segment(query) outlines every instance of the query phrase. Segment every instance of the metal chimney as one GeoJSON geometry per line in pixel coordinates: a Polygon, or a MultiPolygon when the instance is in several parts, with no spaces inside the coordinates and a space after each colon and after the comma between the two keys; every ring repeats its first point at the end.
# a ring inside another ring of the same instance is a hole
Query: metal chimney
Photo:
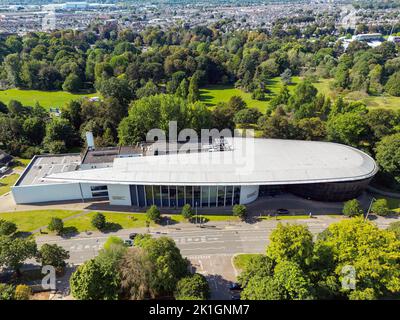
{"type": "Polygon", "coordinates": [[[86,140],[88,149],[94,150],[95,148],[93,133],[91,132],[86,132],[86,140]]]}

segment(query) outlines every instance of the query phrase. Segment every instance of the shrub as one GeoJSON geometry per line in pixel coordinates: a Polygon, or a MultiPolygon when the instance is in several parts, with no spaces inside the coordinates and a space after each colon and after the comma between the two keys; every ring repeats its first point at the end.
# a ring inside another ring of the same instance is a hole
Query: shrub
{"type": "Polygon", "coordinates": [[[190,205],[191,204],[185,204],[182,208],[181,215],[182,213],[182,215],[185,219],[189,219],[192,218],[193,214],[193,211],[190,205]]]}
{"type": "Polygon", "coordinates": [[[359,202],[357,199],[351,199],[353,200],[346,201],[344,204],[343,210],[343,214],[349,217],[351,217],[358,216],[363,214],[363,211],[359,202]]]}
{"type": "Polygon", "coordinates": [[[380,216],[388,216],[391,212],[391,211],[388,206],[387,201],[386,199],[377,199],[373,204],[371,208],[371,211],[376,214],[380,216]]]}
{"type": "Polygon", "coordinates": [[[100,213],[96,213],[92,218],[91,222],[92,226],[99,230],[103,230],[106,226],[106,219],[104,215],[105,214],[100,213]]]}
{"type": "Polygon", "coordinates": [[[159,210],[157,206],[156,205],[152,205],[147,211],[146,214],[147,218],[152,221],[156,222],[160,219],[161,215],[159,210]]]}
{"type": "Polygon", "coordinates": [[[4,283],[0,283],[0,300],[11,300],[15,297],[14,296],[15,289],[13,285],[4,283]]]}
{"type": "Polygon", "coordinates": [[[241,219],[245,219],[247,214],[247,209],[245,205],[239,204],[238,205],[234,205],[232,211],[233,215],[236,216],[240,217],[241,219]]]}
{"type": "Polygon", "coordinates": [[[64,224],[62,220],[63,219],[61,219],[57,217],[52,217],[50,223],[49,222],[48,228],[50,231],[54,231],[58,234],[61,234],[64,228],[64,224]]]}
{"type": "Polygon", "coordinates": [[[15,290],[14,297],[15,300],[29,300],[32,294],[32,290],[29,286],[22,284],[21,284],[17,286],[15,290]]]}
{"type": "Polygon", "coordinates": [[[16,232],[17,228],[16,224],[12,222],[2,219],[0,219],[0,235],[10,235],[16,232]]]}
{"type": "Polygon", "coordinates": [[[209,286],[207,281],[203,275],[197,273],[183,278],[178,281],[175,293],[175,298],[178,300],[206,300],[209,296],[209,286]]]}
{"type": "Polygon", "coordinates": [[[106,250],[108,250],[115,246],[125,246],[124,241],[120,238],[116,236],[110,236],[106,241],[104,244],[103,248],[106,250]]]}

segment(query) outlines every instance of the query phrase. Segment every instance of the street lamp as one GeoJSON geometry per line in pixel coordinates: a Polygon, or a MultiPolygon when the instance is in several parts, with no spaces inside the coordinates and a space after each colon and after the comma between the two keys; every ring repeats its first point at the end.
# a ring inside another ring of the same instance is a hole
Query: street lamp
{"type": "Polygon", "coordinates": [[[378,200],[377,199],[373,197],[371,200],[367,213],[364,219],[364,221],[366,221],[368,217],[374,201],[378,200]]]}

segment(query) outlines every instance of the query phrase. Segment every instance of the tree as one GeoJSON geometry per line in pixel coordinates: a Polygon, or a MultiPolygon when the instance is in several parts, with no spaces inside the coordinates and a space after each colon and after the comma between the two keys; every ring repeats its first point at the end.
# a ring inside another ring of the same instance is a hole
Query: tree
{"type": "Polygon", "coordinates": [[[154,265],[150,258],[144,249],[135,247],[126,252],[121,261],[119,267],[121,278],[121,283],[122,295],[128,299],[141,300],[148,298],[155,298],[156,293],[152,286],[154,274],[155,274],[154,265]]]}
{"type": "Polygon", "coordinates": [[[290,261],[280,261],[276,266],[274,270],[274,274],[273,278],[280,288],[281,300],[300,300],[313,299],[313,293],[311,281],[301,268],[296,262],[290,261]]]}
{"type": "Polygon", "coordinates": [[[235,123],[238,124],[242,124],[247,125],[252,124],[256,124],[258,120],[262,115],[262,114],[258,109],[254,108],[247,108],[242,110],[241,110],[235,114],[234,119],[235,123]]]}
{"type": "Polygon", "coordinates": [[[280,76],[283,84],[286,85],[290,85],[292,80],[292,73],[290,69],[285,69],[285,70],[280,76]]]}
{"type": "Polygon", "coordinates": [[[109,250],[115,247],[124,247],[125,245],[124,241],[119,237],[115,236],[110,236],[106,241],[103,246],[104,250],[109,250]]]}
{"type": "Polygon", "coordinates": [[[75,139],[75,134],[74,130],[68,120],[63,118],[55,117],[47,124],[46,129],[46,134],[44,139],[44,143],[51,143],[57,141],[61,141],[66,145],[64,146],[70,147],[74,145],[75,139]]]}
{"type": "Polygon", "coordinates": [[[271,99],[270,105],[272,109],[276,109],[279,105],[287,105],[291,96],[287,86],[285,85],[283,86],[282,86],[278,94],[271,99]]]}
{"type": "Polygon", "coordinates": [[[353,200],[346,201],[344,204],[342,212],[345,215],[349,217],[353,217],[358,216],[363,214],[363,210],[358,200],[356,199],[351,199],[353,200]]]}
{"type": "Polygon", "coordinates": [[[101,263],[96,259],[91,259],[78,267],[76,271],[71,275],[70,282],[71,293],[74,298],[81,300],[114,300],[118,299],[118,293],[120,286],[120,279],[119,275],[115,270],[115,266],[112,264],[105,264],[101,263]]]}
{"type": "Polygon", "coordinates": [[[379,229],[376,225],[359,217],[360,218],[346,219],[330,225],[323,239],[319,239],[316,243],[316,248],[324,248],[324,252],[329,253],[333,266],[330,271],[331,275],[335,278],[336,282],[340,284],[343,277],[343,268],[350,266],[356,271],[355,275],[356,291],[343,288],[339,285],[335,296],[353,298],[387,298],[400,294],[400,270],[399,266],[400,250],[400,243],[393,232],[379,229]]]}
{"type": "Polygon", "coordinates": [[[394,180],[400,183],[400,133],[395,134],[383,137],[381,141],[377,143],[376,152],[376,159],[383,172],[392,176],[394,180]]]}
{"type": "Polygon", "coordinates": [[[31,239],[14,238],[7,236],[0,236],[0,266],[14,270],[19,274],[20,268],[24,261],[35,256],[37,252],[37,247],[35,241],[31,239]]]}
{"type": "Polygon", "coordinates": [[[310,264],[313,250],[313,237],[310,231],[305,226],[296,224],[288,224],[284,225],[279,223],[276,229],[270,234],[270,243],[267,248],[267,256],[278,263],[282,261],[291,261],[303,266],[310,264]]]}
{"type": "Polygon", "coordinates": [[[326,134],[326,128],[325,123],[321,119],[317,117],[312,117],[314,118],[303,118],[296,122],[296,126],[298,130],[299,134],[299,138],[303,140],[318,141],[322,140],[325,138],[326,134]]]}
{"type": "Polygon", "coordinates": [[[64,82],[62,86],[62,88],[64,91],[73,92],[71,93],[78,92],[82,87],[82,82],[81,78],[77,75],[73,73],[72,73],[68,75],[64,82]]]}
{"type": "Polygon", "coordinates": [[[390,77],[385,86],[385,91],[390,94],[394,96],[400,96],[400,85],[399,87],[400,79],[400,71],[399,71],[390,76],[390,77]]]}
{"type": "Polygon", "coordinates": [[[105,229],[107,223],[106,221],[106,217],[101,213],[95,213],[91,220],[91,222],[92,226],[99,230],[101,230],[105,229]]]}
{"type": "Polygon", "coordinates": [[[11,235],[17,231],[17,227],[15,223],[2,219],[0,219],[0,236],[6,236],[11,235]]]}
{"type": "Polygon", "coordinates": [[[189,219],[192,218],[193,214],[193,211],[190,205],[191,204],[185,204],[182,208],[181,215],[182,213],[182,215],[185,219],[189,219]]]}
{"type": "Polygon", "coordinates": [[[156,205],[152,205],[146,212],[146,217],[150,220],[155,222],[159,221],[159,220],[161,216],[160,212],[157,206],[156,205]]]}
{"type": "Polygon", "coordinates": [[[371,211],[372,212],[380,216],[388,216],[391,212],[391,211],[388,206],[387,200],[385,199],[378,199],[372,204],[371,211]]]}
{"type": "Polygon", "coordinates": [[[327,133],[329,141],[334,141],[339,143],[343,143],[352,146],[356,147],[360,145],[362,140],[366,137],[367,133],[367,127],[364,119],[362,115],[357,113],[352,112],[348,112],[343,114],[339,114],[334,117],[330,117],[327,123],[327,133]]]}
{"type": "Polygon", "coordinates": [[[188,102],[194,103],[200,99],[200,92],[198,86],[198,77],[196,76],[192,76],[190,79],[189,85],[187,98],[188,102]]]}
{"type": "Polygon", "coordinates": [[[55,232],[59,235],[63,232],[64,226],[64,224],[61,218],[56,217],[52,217],[48,225],[48,229],[55,232]]]}
{"type": "Polygon", "coordinates": [[[227,104],[229,108],[231,108],[235,113],[245,109],[247,107],[246,103],[241,96],[232,96],[229,100],[227,104]]]}
{"type": "Polygon", "coordinates": [[[233,215],[238,217],[242,219],[243,221],[246,217],[247,213],[247,209],[245,205],[241,204],[237,204],[233,206],[232,211],[233,215]]]}
{"type": "Polygon", "coordinates": [[[41,248],[39,250],[37,260],[43,265],[41,266],[50,265],[54,267],[59,271],[62,271],[66,264],[65,260],[69,259],[70,257],[69,252],[64,249],[56,244],[43,244],[41,248]]]}
{"type": "Polygon", "coordinates": [[[183,278],[178,281],[174,295],[177,300],[194,300],[192,299],[206,300],[209,296],[209,286],[207,281],[205,277],[201,274],[195,273],[195,274],[183,278]]]}
{"type": "Polygon", "coordinates": [[[32,295],[32,290],[28,285],[20,284],[15,288],[14,299],[17,300],[29,300],[32,295]]]}
{"type": "Polygon", "coordinates": [[[136,242],[135,238],[135,245],[143,249],[148,255],[154,267],[153,275],[151,279],[150,285],[155,295],[167,294],[171,294],[175,291],[177,282],[183,277],[187,275],[188,271],[187,269],[188,263],[182,256],[174,241],[170,238],[166,237],[154,238],[148,237],[144,237],[136,242]]]}
{"type": "Polygon", "coordinates": [[[2,283],[0,283],[0,301],[3,300],[13,300],[14,298],[14,294],[15,290],[14,285],[10,284],[2,283]]]}
{"type": "Polygon", "coordinates": [[[237,281],[241,284],[242,288],[247,287],[248,282],[254,277],[256,276],[260,278],[265,278],[273,276],[275,266],[275,262],[266,255],[258,255],[250,258],[244,269],[240,274],[237,281]]]}

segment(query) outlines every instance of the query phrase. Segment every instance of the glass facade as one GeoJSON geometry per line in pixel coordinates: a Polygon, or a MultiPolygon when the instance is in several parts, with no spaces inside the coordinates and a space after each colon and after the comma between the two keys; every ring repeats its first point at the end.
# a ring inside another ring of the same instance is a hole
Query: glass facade
{"type": "Polygon", "coordinates": [[[185,204],[189,204],[193,207],[218,207],[231,206],[240,202],[240,186],[189,186],[178,186],[140,185],[130,185],[131,201],[133,206],[147,207],[154,204],[161,207],[181,207],[185,204]]]}

